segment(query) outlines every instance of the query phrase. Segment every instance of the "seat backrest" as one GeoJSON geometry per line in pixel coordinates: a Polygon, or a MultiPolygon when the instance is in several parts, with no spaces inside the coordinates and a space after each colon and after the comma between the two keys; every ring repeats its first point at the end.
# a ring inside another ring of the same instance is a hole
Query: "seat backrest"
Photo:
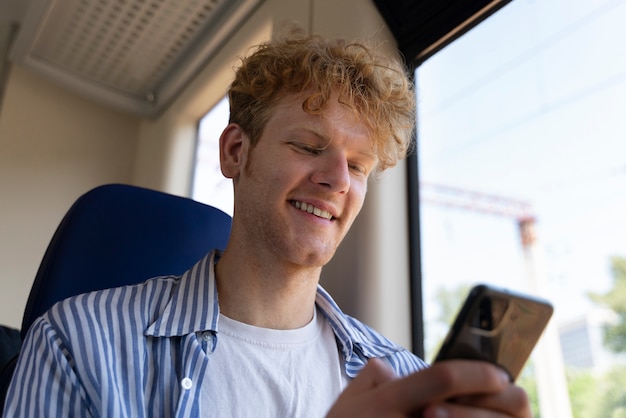
{"type": "Polygon", "coordinates": [[[189,199],[129,185],[113,184],[98,187],[81,196],[68,211],[51,240],[35,278],[24,313],[21,332],[23,337],[34,320],[46,311],[56,302],[71,296],[90,291],[138,283],[155,276],[181,274],[212,249],[224,249],[228,240],[231,224],[230,216],[218,209],[189,199]]]}
{"type": "MultiPolygon", "coordinates": [[[[147,189],[127,185],[113,184],[98,187],[81,196],[68,211],[55,232],[45,253],[34,281],[24,313],[21,332],[23,338],[34,320],[45,312],[55,303],[65,298],[90,291],[138,283],[152,277],[166,275],[180,275],[212,249],[225,249],[232,225],[230,216],[216,208],[185,198],[147,189]]],[[[4,402],[1,388],[6,390],[12,371],[3,370],[0,386],[0,412],[4,402]]]]}

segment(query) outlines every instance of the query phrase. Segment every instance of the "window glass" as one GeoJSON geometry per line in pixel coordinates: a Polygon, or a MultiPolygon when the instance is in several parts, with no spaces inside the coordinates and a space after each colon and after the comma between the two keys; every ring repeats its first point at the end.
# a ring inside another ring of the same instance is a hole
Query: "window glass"
{"type": "Polygon", "coordinates": [[[224,177],[220,170],[219,153],[219,138],[223,130],[228,125],[229,111],[229,103],[226,96],[200,120],[198,132],[198,139],[194,169],[192,195],[193,199],[216,207],[232,216],[233,210],[233,198],[232,181],[224,177]]]}
{"type": "Polygon", "coordinates": [[[486,282],[547,297],[556,306],[551,330],[544,335],[521,379],[533,397],[536,416],[607,417],[626,412],[626,372],[624,357],[626,350],[626,39],[626,2],[593,0],[515,0],[416,69],[418,101],[418,143],[420,187],[420,213],[426,357],[431,360],[470,284],[486,282]],[[539,352],[548,353],[549,365],[540,369],[539,352]],[[547,369],[551,375],[549,384],[541,380],[547,369]],[[535,228],[530,237],[521,226],[535,228]],[[556,396],[547,395],[549,388],[561,394],[556,396]]]}

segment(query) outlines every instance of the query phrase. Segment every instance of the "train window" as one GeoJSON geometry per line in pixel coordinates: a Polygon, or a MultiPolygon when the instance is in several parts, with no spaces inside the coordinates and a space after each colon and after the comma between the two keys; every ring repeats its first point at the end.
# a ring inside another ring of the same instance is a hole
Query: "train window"
{"type": "Polygon", "coordinates": [[[626,6],[624,1],[520,0],[511,3],[419,66],[415,73],[418,98],[418,175],[419,179],[422,288],[426,357],[431,360],[466,290],[475,282],[487,282],[542,295],[555,303],[555,317],[520,380],[535,400],[535,416],[607,417],[626,410],[626,331],[624,300],[626,296],[626,117],[626,6]]]}
{"type": "Polygon", "coordinates": [[[198,140],[196,150],[196,160],[194,166],[192,193],[192,199],[217,207],[232,216],[233,210],[233,198],[232,181],[222,175],[219,162],[219,136],[228,123],[229,113],[228,99],[225,97],[200,120],[198,131],[198,140]]]}

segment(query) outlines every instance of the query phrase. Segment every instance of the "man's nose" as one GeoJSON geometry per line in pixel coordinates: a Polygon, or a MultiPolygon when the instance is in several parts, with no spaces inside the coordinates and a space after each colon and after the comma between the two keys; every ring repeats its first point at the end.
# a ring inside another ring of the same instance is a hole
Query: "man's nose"
{"type": "Polygon", "coordinates": [[[320,158],[320,163],[313,175],[312,180],[316,183],[321,185],[335,192],[346,193],[349,189],[351,180],[349,166],[348,162],[344,155],[340,153],[330,154],[330,153],[320,158]]]}

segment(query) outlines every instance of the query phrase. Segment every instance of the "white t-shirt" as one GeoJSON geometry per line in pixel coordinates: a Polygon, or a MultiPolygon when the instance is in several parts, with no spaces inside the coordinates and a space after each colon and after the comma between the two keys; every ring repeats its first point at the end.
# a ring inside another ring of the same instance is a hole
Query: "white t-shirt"
{"type": "Polygon", "coordinates": [[[213,353],[209,353],[209,364],[206,376],[207,382],[203,382],[202,416],[237,417],[269,417],[273,418],[294,417],[323,417],[348,383],[333,331],[324,316],[318,313],[316,308],[313,320],[302,328],[291,330],[277,330],[261,328],[242,323],[220,315],[217,347],[213,353]]]}

